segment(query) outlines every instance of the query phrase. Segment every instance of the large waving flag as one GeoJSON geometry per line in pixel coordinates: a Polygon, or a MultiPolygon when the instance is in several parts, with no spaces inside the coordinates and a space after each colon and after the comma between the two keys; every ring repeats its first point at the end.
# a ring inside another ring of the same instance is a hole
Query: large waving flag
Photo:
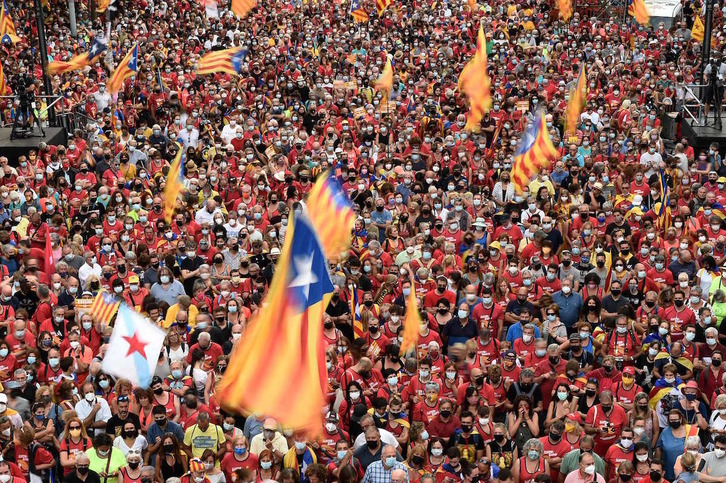
{"type": "Polygon", "coordinates": [[[322,333],[322,316],[334,290],[321,244],[310,221],[302,215],[293,217],[286,234],[284,244],[269,291],[257,316],[251,321],[245,334],[234,350],[218,391],[219,399],[228,410],[256,412],[275,418],[284,426],[317,434],[322,428],[322,409],[325,404],[324,388],[328,387],[322,333]]]}
{"type": "Polygon", "coordinates": [[[5,95],[8,89],[7,83],[5,78],[4,71],[1,65],[0,66],[0,95],[5,95]]]}
{"type": "Polygon", "coordinates": [[[412,282],[410,292],[406,304],[406,312],[404,322],[403,340],[401,344],[400,352],[401,356],[411,349],[416,347],[418,343],[419,331],[421,324],[421,318],[418,310],[416,297],[412,282]]]}
{"type": "Polygon", "coordinates": [[[583,61],[577,78],[576,84],[570,92],[570,96],[567,104],[565,121],[566,123],[566,132],[569,136],[575,134],[580,116],[586,104],[587,92],[587,82],[585,70],[585,64],[583,61]]]}
{"type": "Polygon", "coordinates": [[[232,0],[231,9],[237,18],[241,18],[245,17],[257,4],[257,0],[232,0]]]}
{"type": "Polygon", "coordinates": [[[107,87],[109,94],[114,95],[122,89],[124,80],[133,75],[138,71],[138,44],[133,46],[133,47],[119,64],[112,74],[107,84],[107,87]]]}
{"type": "Polygon", "coordinates": [[[316,231],[320,236],[326,256],[330,258],[338,256],[348,248],[356,216],[353,210],[351,202],[339,183],[327,170],[319,176],[307,197],[306,204],[309,218],[316,231]]]}
{"type": "Polygon", "coordinates": [[[477,39],[477,47],[475,55],[464,68],[459,77],[458,86],[461,91],[468,97],[470,105],[470,112],[465,129],[479,132],[482,119],[491,107],[491,82],[487,72],[486,40],[481,24],[480,26],[477,39]]]}
{"type": "Polygon", "coordinates": [[[392,89],[393,79],[393,70],[390,58],[387,53],[386,63],[383,70],[380,75],[375,84],[375,88],[380,91],[386,93],[385,98],[387,99],[388,95],[392,89]]]}
{"type": "Polygon", "coordinates": [[[705,33],[705,27],[699,15],[696,15],[692,28],[691,33],[691,37],[695,40],[699,42],[703,42],[704,37],[705,33]]]}
{"type": "Polygon", "coordinates": [[[66,62],[62,61],[55,61],[50,63],[47,68],[49,74],[53,75],[78,70],[82,69],[94,63],[106,49],[107,45],[103,43],[98,39],[94,39],[88,52],[75,56],[66,62]]]}
{"type": "Polygon", "coordinates": [[[361,7],[360,0],[352,0],[350,9],[350,13],[353,18],[355,22],[360,23],[369,22],[369,16],[367,12],[361,7]]]}
{"type": "Polygon", "coordinates": [[[242,46],[220,51],[211,52],[206,54],[199,60],[196,74],[211,74],[220,72],[224,72],[233,75],[239,74],[244,60],[246,56],[247,52],[242,46]]]}
{"type": "Polygon", "coordinates": [[[17,43],[20,39],[17,35],[13,20],[10,16],[6,0],[4,0],[0,12],[0,41],[3,43],[17,43]]]}
{"type": "Polygon", "coordinates": [[[376,7],[379,17],[383,15],[384,12],[392,2],[392,0],[376,0],[376,7]]]}
{"type": "Polygon", "coordinates": [[[132,309],[124,303],[120,308],[102,365],[103,372],[130,380],[134,386],[145,388],[149,387],[155,371],[160,352],[163,346],[165,336],[165,332],[132,309]]]}
{"type": "Polygon", "coordinates": [[[647,6],[645,5],[644,0],[629,0],[628,13],[635,18],[636,22],[641,25],[648,25],[650,22],[650,14],[647,6]]]}
{"type": "Polygon", "coordinates": [[[511,179],[517,192],[521,193],[524,187],[528,186],[531,179],[541,171],[549,166],[550,162],[556,159],[557,155],[557,151],[553,145],[546,124],[544,114],[540,114],[524,137],[515,157],[511,172],[511,179]]]}
{"type": "Polygon", "coordinates": [[[572,4],[572,0],[558,0],[557,3],[560,17],[566,21],[568,21],[572,17],[573,11],[572,4]]]}
{"type": "Polygon", "coordinates": [[[164,209],[164,217],[167,223],[171,223],[172,218],[177,199],[183,190],[184,148],[177,142],[177,153],[170,167],[167,178],[166,184],[163,195],[164,209]]]}

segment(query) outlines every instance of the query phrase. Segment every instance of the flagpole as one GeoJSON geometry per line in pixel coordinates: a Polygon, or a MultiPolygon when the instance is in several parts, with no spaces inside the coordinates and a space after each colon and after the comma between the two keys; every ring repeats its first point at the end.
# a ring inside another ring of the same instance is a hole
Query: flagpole
{"type": "Polygon", "coordinates": [[[77,28],[75,8],[75,0],[68,0],[69,17],[71,34],[74,38],[77,36],[77,28]]]}
{"type": "MultiPolygon", "coordinates": [[[[706,66],[710,61],[711,40],[712,34],[712,24],[713,18],[714,0],[706,0],[705,8],[705,15],[704,36],[702,44],[702,57],[701,64],[699,68],[699,77],[700,81],[699,84],[703,84],[704,74],[704,70],[706,66]]],[[[716,75],[713,72],[712,75],[716,75]]]]}
{"type": "MultiPolygon", "coordinates": [[[[53,96],[52,83],[50,77],[47,72],[48,62],[48,53],[44,27],[44,15],[42,7],[42,0],[34,0],[34,5],[36,21],[36,26],[38,34],[38,47],[40,51],[41,69],[42,67],[45,94],[48,96],[53,96]]],[[[48,119],[53,126],[56,120],[55,111],[52,98],[48,97],[46,100],[47,105],[48,119]]],[[[41,121],[39,118],[37,121],[40,125],[41,121]]]]}

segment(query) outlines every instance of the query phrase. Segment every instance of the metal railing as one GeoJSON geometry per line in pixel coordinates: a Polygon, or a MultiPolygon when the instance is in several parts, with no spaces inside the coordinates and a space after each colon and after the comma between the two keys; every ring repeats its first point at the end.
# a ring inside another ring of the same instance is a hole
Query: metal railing
{"type": "Polygon", "coordinates": [[[699,125],[703,123],[704,106],[702,100],[704,97],[706,85],[696,84],[686,84],[684,87],[685,92],[683,102],[682,110],[684,117],[690,118],[690,119],[694,125],[699,125]]]}

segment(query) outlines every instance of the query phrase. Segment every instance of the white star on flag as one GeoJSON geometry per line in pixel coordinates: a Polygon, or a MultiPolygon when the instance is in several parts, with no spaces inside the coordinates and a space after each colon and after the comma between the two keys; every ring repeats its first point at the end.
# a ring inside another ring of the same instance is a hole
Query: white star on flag
{"type": "Polygon", "coordinates": [[[318,282],[318,276],[312,271],[313,259],[313,255],[295,257],[293,260],[296,275],[290,283],[288,287],[300,287],[306,302],[309,296],[310,288],[311,285],[318,282]]]}

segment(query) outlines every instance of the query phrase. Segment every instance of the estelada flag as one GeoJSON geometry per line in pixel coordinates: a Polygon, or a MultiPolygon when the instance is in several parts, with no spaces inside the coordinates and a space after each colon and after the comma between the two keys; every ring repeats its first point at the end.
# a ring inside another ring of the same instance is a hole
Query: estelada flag
{"type": "Polygon", "coordinates": [[[309,218],[320,238],[325,254],[329,258],[336,257],[349,248],[351,236],[356,216],[353,210],[351,201],[336,178],[328,170],[319,176],[307,197],[306,204],[309,218]]]}
{"type": "Polygon", "coordinates": [[[259,413],[277,419],[280,424],[315,435],[321,432],[327,374],[322,336],[322,317],[334,289],[328,270],[328,264],[318,237],[310,221],[303,214],[292,218],[268,293],[257,316],[252,319],[246,332],[233,351],[218,391],[219,399],[227,410],[245,413],[259,413]]]}
{"type": "Polygon", "coordinates": [[[149,388],[165,338],[165,332],[124,303],[119,310],[118,316],[114,327],[102,365],[103,372],[130,380],[134,386],[149,388]]]}

